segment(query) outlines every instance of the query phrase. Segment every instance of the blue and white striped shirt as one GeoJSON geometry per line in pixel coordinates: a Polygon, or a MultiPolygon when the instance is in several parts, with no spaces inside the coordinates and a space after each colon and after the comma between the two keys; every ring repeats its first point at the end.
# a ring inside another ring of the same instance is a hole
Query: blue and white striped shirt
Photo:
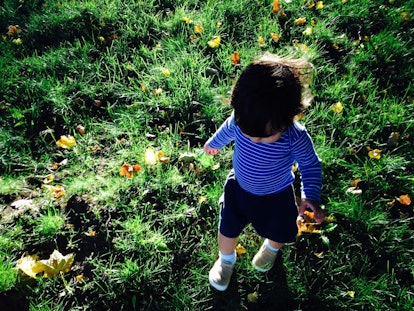
{"type": "Polygon", "coordinates": [[[298,163],[302,178],[302,197],[319,202],[322,182],[321,161],[316,153],[311,139],[305,128],[297,122],[287,128],[276,142],[272,143],[255,143],[245,136],[235,122],[234,113],[232,113],[211,138],[207,142],[211,148],[220,149],[234,140],[234,146],[233,165],[235,176],[241,187],[247,191],[256,195],[262,195],[280,192],[294,182],[294,174],[292,171],[292,166],[295,161],[298,163]]]}

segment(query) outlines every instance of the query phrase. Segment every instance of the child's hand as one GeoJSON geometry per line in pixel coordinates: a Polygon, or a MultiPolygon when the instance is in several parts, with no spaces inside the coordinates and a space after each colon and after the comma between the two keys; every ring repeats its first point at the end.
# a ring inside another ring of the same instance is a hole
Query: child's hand
{"type": "Polygon", "coordinates": [[[318,224],[323,222],[325,217],[325,213],[324,211],[317,202],[311,200],[305,199],[304,200],[303,199],[299,208],[299,216],[303,216],[306,209],[311,209],[314,213],[314,219],[318,224]]]}
{"type": "Polygon", "coordinates": [[[214,155],[218,153],[219,151],[219,149],[216,149],[212,148],[206,143],[203,148],[204,152],[208,155],[214,155]]]}

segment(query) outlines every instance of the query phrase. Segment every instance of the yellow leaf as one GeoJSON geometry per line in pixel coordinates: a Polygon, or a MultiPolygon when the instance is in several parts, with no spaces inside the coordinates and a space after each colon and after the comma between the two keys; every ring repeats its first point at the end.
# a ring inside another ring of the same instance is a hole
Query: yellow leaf
{"type": "Polygon", "coordinates": [[[204,29],[203,28],[200,24],[198,24],[194,26],[194,33],[199,34],[201,34],[202,33],[204,29]]]}
{"type": "Polygon", "coordinates": [[[154,94],[157,95],[159,95],[163,93],[163,89],[162,88],[158,88],[154,90],[154,94]]]}
{"type": "Polygon", "coordinates": [[[191,19],[187,17],[183,17],[182,20],[188,24],[192,23],[192,20],[191,19]]]}
{"type": "Polygon", "coordinates": [[[304,35],[308,35],[309,36],[313,34],[313,28],[311,27],[307,27],[303,32],[304,35]]]}
{"type": "Polygon", "coordinates": [[[58,186],[54,186],[51,188],[53,195],[54,198],[59,198],[65,195],[65,190],[63,186],[57,185],[58,186]]]}
{"type": "Polygon", "coordinates": [[[82,281],[84,277],[83,274],[78,275],[76,276],[76,280],[77,282],[81,282],[82,281]]]}
{"type": "Polygon", "coordinates": [[[147,148],[144,155],[144,160],[145,164],[150,165],[154,165],[156,164],[158,160],[158,156],[153,148],[147,148]]]}
{"type": "Polygon", "coordinates": [[[208,41],[208,45],[212,48],[217,48],[219,47],[221,42],[221,37],[219,36],[217,36],[212,39],[213,40],[208,41]]]}
{"type": "Polygon", "coordinates": [[[324,257],[324,253],[322,252],[318,253],[314,253],[314,254],[317,258],[321,258],[320,259],[324,257]]]}
{"type": "Polygon", "coordinates": [[[355,294],[355,291],[347,291],[347,294],[352,298],[354,298],[355,294]]]}
{"type": "Polygon", "coordinates": [[[324,6],[323,1],[318,1],[316,4],[316,9],[319,10],[323,9],[324,6]]]}
{"type": "Polygon", "coordinates": [[[306,17],[299,17],[301,18],[297,18],[294,22],[295,25],[304,25],[306,22],[306,17]]]}
{"type": "Polygon", "coordinates": [[[67,136],[64,135],[60,137],[60,138],[56,143],[56,145],[60,148],[68,149],[74,147],[76,144],[75,138],[74,137],[69,135],[67,136]]]}
{"type": "Polygon", "coordinates": [[[74,260],[74,254],[69,254],[64,256],[55,249],[48,260],[38,260],[38,255],[29,255],[20,259],[17,264],[17,268],[21,270],[26,274],[31,277],[35,278],[38,273],[44,272],[44,277],[53,277],[66,272],[70,271],[72,264],[74,260]]]}
{"type": "Polygon", "coordinates": [[[48,260],[42,260],[38,261],[42,264],[43,264],[43,268],[44,276],[47,277],[54,277],[60,274],[61,273],[65,273],[69,271],[70,271],[72,264],[74,260],[74,256],[73,254],[69,254],[65,256],[64,256],[58,251],[56,250],[55,249],[48,260]]]}
{"type": "Polygon", "coordinates": [[[342,112],[344,107],[343,108],[343,104],[340,102],[338,102],[334,104],[331,109],[333,109],[331,110],[338,114],[342,112]]]}
{"type": "Polygon", "coordinates": [[[29,255],[20,259],[17,263],[17,268],[24,272],[27,275],[31,277],[35,278],[37,273],[38,269],[33,269],[36,265],[37,264],[38,256],[36,255],[29,255]]]}
{"type": "Polygon", "coordinates": [[[166,77],[170,77],[171,75],[171,73],[169,69],[163,68],[161,71],[164,76],[166,77]]]}
{"type": "Polygon", "coordinates": [[[375,150],[371,150],[368,152],[368,156],[373,159],[379,160],[381,157],[381,150],[377,149],[373,149],[375,150]]]}
{"type": "Polygon", "coordinates": [[[280,40],[280,35],[272,32],[271,35],[272,40],[276,42],[280,40]]]}
{"type": "Polygon", "coordinates": [[[248,302],[252,303],[256,303],[258,300],[259,295],[258,294],[255,290],[255,292],[248,294],[247,297],[248,302]]]}
{"type": "Polygon", "coordinates": [[[201,204],[207,200],[207,196],[200,196],[198,200],[198,204],[201,204]]]}
{"type": "Polygon", "coordinates": [[[263,38],[264,37],[259,36],[258,39],[258,43],[260,47],[262,47],[266,46],[266,44],[263,38]]]}
{"type": "Polygon", "coordinates": [[[89,230],[87,234],[87,235],[91,237],[95,237],[96,235],[96,231],[92,230],[89,230]]]}
{"type": "Polygon", "coordinates": [[[238,256],[245,254],[246,254],[246,251],[244,247],[240,244],[239,243],[236,247],[236,252],[238,256]]]}

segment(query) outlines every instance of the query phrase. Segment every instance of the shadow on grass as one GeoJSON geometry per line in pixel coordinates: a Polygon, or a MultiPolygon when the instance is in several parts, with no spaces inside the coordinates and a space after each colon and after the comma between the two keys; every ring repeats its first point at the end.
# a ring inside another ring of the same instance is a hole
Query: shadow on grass
{"type": "Polygon", "coordinates": [[[237,269],[237,264],[229,286],[226,291],[220,292],[212,288],[212,300],[210,306],[205,310],[261,310],[259,311],[268,310],[288,311],[295,310],[329,310],[321,301],[307,301],[308,307],[300,309],[300,302],[293,297],[292,292],[288,283],[287,278],[286,269],[283,263],[283,256],[281,253],[277,259],[273,268],[266,273],[261,273],[253,270],[245,271],[246,275],[242,275],[241,268],[237,269]],[[246,283],[252,284],[252,281],[247,282],[246,278],[251,278],[257,276],[257,285],[253,288],[246,283]]]}

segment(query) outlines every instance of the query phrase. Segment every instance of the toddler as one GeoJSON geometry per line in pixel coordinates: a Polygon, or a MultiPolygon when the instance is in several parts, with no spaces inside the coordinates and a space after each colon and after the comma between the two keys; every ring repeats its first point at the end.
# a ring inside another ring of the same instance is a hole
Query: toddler
{"type": "Polygon", "coordinates": [[[297,234],[297,217],[304,214],[305,209],[312,209],[316,222],[323,222],[324,212],[319,206],[321,183],[322,185],[321,162],[314,149],[312,141],[305,128],[293,119],[308,106],[311,98],[307,93],[306,81],[310,73],[311,65],[302,59],[285,59],[270,54],[266,54],[246,67],[236,82],[231,99],[232,113],[211,138],[204,144],[204,151],[209,155],[215,154],[224,146],[234,141],[233,169],[229,173],[224,186],[224,192],[220,200],[220,211],[218,237],[219,257],[209,273],[209,282],[216,289],[222,291],[226,290],[230,281],[236,259],[235,249],[238,237],[246,225],[251,223],[258,234],[264,238],[263,245],[253,259],[252,264],[259,271],[264,272],[271,269],[277,256],[278,251],[285,243],[293,241],[297,234]],[[302,194],[301,205],[297,208],[293,186],[294,176],[291,165],[298,164],[302,179],[302,194]]]}

